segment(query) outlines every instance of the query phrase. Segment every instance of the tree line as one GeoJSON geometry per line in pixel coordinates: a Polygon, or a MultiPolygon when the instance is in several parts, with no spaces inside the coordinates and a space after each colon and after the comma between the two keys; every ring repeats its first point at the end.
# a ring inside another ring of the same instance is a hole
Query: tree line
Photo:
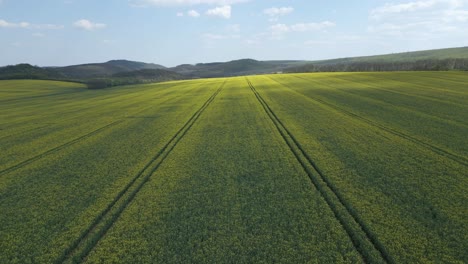
{"type": "Polygon", "coordinates": [[[450,71],[454,70],[463,71],[468,71],[468,59],[422,59],[424,60],[410,61],[371,61],[351,62],[331,63],[333,64],[313,63],[288,69],[284,72],[294,73],[307,72],[357,72],[380,71],[450,71]]]}

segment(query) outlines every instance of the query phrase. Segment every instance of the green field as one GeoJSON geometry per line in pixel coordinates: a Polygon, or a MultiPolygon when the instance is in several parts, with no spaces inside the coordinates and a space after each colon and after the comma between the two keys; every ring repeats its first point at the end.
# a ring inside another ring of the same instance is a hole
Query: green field
{"type": "Polygon", "coordinates": [[[327,73],[270,75],[169,82],[90,91],[80,84],[48,81],[0,81],[0,263],[387,263],[468,263],[468,72],[394,72],[390,73],[327,73]]]}

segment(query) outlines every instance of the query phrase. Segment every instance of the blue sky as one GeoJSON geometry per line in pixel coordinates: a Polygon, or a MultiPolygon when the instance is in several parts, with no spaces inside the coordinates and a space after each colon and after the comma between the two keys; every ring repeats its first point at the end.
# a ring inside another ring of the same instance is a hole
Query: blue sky
{"type": "Polygon", "coordinates": [[[225,61],[244,58],[263,60],[293,59],[310,60],[391,53],[438,48],[468,46],[468,0],[352,0],[348,1],[284,0],[0,0],[0,65],[27,63],[43,66],[58,66],[94,62],[102,62],[113,59],[126,59],[160,64],[170,66],[186,63],[225,61]]]}

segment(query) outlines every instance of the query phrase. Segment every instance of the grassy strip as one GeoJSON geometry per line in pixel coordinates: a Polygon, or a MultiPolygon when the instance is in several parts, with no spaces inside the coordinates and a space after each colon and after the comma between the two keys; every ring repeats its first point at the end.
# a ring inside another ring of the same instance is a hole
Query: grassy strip
{"type": "Polygon", "coordinates": [[[393,259],[384,247],[357,214],[351,206],[347,203],[334,186],[320,170],[303,149],[299,143],[291,133],[284,125],[268,105],[248,79],[246,79],[249,86],[268,115],[291,150],[310,178],[317,190],[319,190],[325,200],[337,218],[348,234],[357,250],[359,251],[363,258],[368,263],[380,263],[385,262],[390,263],[394,263],[393,259]],[[373,249],[378,251],[378,254],[373,253],[373,249]]]}

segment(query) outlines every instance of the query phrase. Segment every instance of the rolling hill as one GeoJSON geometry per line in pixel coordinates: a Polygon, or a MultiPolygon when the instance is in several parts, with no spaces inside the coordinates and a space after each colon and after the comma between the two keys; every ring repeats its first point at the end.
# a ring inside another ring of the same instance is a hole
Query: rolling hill
{"type": "Polygon", "coordinates": [[[185,64],[170,68],[157,64],[123,60],[113,60],[103,63],[93,63],[60,67],[40,67],[24,64],[13,66],[0,67],[0,79],[47,79],[84,81],[97,78],[130,79],[142,81],[187,79],[238,76],[285,72],[296,72],[375,71],[412,71],[416,70],[427,71],[462,70],[468,70],[468,46],[459,48],[453,48],[410,52],[382,55],[332,59],[328,60],[308,61],[287,60],[265,61],[260,61],[252,59],[243,59],[224,62],[185,64]]]}
{"type": "Polygon", "coordinates": [[[35,66],[28,64],[19,64],[15,65],[0,67],[0,79],[59,79],[65,77],[61,73],[53,69],[43,68],[35,66]]]}
{"type": "Polygon", "coordinates": [[[269,73],[280,72],[291,67],[303,65],[307,62],[303,61],[259,61],[251,59],[243,59],[239,60],[235,60],[227,62],[204,63],[194,64],[196,65],[184,64],[169,69],[173,71],[193,78],[220,77],[237,76],[269,73]]]}
{"type": "Polygon", "coordinates": [[[57,71],[63,75],[69,78],[75,79],[79,79],[98,78],[107,77],[117,73],[134,71],[146,69],[166,69],[165,67],[157,64],[139,62],[124,60],[113,60],[103,63],[95,63],[85,64],[53,68],[57,71]]]}
{"type": "Polygon", "coordinates": [[[468,70],[468,47],[462,47],[458,48],[453,48],[430,50],[407,52],[382,55],[342,58],[328,60],[312,61],[306,64],[295,67],[288,68],[285,72],[312,72],[357,71],[408,71],[419,70],[423,71],[432,70],[468,70]]]}
{"type": "Polygon", "coordinates": [[[112,75],[112,77],[119,78],[132,78],[148,80],[160,81],[177,80],[186,78],[186,77],[182,75],[175,72],[162,69],[139,69],[141,70],[137,70],[128,72],[120,72],[112,75]]]}
{"type": "Polygon", "coordinates": [[[440,49],[419,51],[407,52],[390,54],[370,56],[366,56],[334,59],[330,60],[314,61],[311,63],[322,64],[329,64],[349,62],[382,62],[380,61],[389,62],[410,62],[420,60],[431,60],[438,59],[436,60],[451,59],[468,59],[468,47],[463,47],[459,48],[454,48],[440,49]]]}

